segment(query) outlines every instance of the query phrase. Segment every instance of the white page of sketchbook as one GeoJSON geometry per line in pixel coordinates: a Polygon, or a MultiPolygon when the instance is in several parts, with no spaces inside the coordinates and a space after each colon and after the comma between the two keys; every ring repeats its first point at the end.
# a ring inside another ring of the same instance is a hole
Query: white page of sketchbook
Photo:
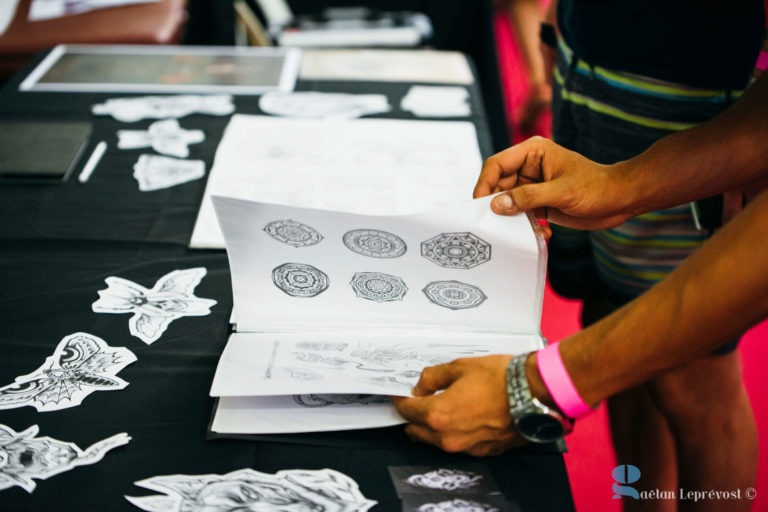
{"type": "Polygon", "coordinates": [[[376,428],[401,424],[406,422],[397,412],[387,397],[381,402],[366,404],[334,405],[311,407],[301,404],[291,395],[286,396],[220,397],[211,426],[211,431],[222,434],[275,434],[345,430],[365,428],[376,428]]]}
{"type": "Polygon", "coordinates": [[[495,354],[518,354],[543,348],[542,337],[535,335],[497,335],[441,333],[387,334],[372,329],[369,334],[358,333],[235,333],[231,335],[219,361],[210,392],[210,396],[252,396],[297,395],[309,393],[354,393],[391,396],[410,396],[411,390],[418,380],[423,368],[465,357],[474,357],[495,354]]]}
{"type": "Polygon", "coordinates": [[[409,215],[393,216],[371,216],[285,206],[214,196],[214,203],[225,237],[232,278],[234,305],[232,320],[240,332],[283,332],[345,328],[448,331],[539,334],[547,250],[526,215],[502,216],[490,211],[490,197],[456,202],[452,206],[409,215]],[[421,255],[422,242],[450,233],[469,233],[485,245],[485,256],[460,268],[446,268],[421,255]],[[287,263],[309,265],[326,276],[326,288],[313,296],[292,296],[273,281],[273,270],[287,263]],[[343,241],[345,234],[360,229],[382,231],[400,238],[404,253],[397,257],[372,257],[354,252],[343,241]],[[408,287],[403,295],[388,297],[376,296],[380,301],[360,297],[351,283],[356,273],[378,273],[400,279],[399,287],[408,287]],[[458,305],[456,309],[439,305],[423,291],[428,284],[448,281],[459,282],[476,288],[477,301],[458,305]],[[289,219],[313,229],[322,238],[312,246],[296,247],[277,241],[264,229],[269,223],[289,219]]]}
{"type": "Polygon", "coordinates": [[[199,248],[224,248],[224,243],[210,200],[212,194],[313,208],[381,215],[412,213],[470,198],[482,164],[475,128],[470,122],[444,121],[415,121],[380,119],[302,119],[261,116],[233,115],[217,150],[190,244],[199,248]]]}

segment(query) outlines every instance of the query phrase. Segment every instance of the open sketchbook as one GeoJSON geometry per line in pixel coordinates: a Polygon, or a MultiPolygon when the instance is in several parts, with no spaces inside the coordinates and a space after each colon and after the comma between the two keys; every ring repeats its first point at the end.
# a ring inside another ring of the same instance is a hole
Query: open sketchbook
{"type": "Polygon", "coordinates": [[[403,422],[385,397],[409,395],[423,368],[459,358],[499,353],[514,354],[541,348],[540,322],[547,251],[537,225],[527,216],[499,216],[490,211],[489,198],[459,202],[448,208],[407,215],[371,216],[262,203],[214,195],[213,202],[226,243],[231,270],[234,301],[232,320],[235,328],[220,359],[210,393],[219,399],[210,430],[219,434],[258,434],[338,430],[387,426],[403,422]]]}

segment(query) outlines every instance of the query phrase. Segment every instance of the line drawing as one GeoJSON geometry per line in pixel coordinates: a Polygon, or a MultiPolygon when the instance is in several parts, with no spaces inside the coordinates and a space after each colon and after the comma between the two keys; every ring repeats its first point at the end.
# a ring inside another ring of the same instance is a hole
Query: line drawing
{"type": "Polygon", "coordinates": [[[273,221],[267,224],[264,229],[267,234],[274,239],[287,245],[294,247],[306,247],[315,245],[322,241],[324,237],[316,230],[310,226],[294,220],[288,219],[273,221]]]}
{"type": "Polygon", "coordinates": [[[407,250],[407,246],[404,240],[396,235],[382,230],[374,229],[357,229],[349,231],[343,235],[343,242],[345,246],[355,253],[374,258],[396,258],[405,254],[407,250]]]}
{"type": "Polygon", "coordinates": [[[356,272],[353,277],[350,283],[357,296],[357,297],[381,303],[382,302],[402,301],[408,289],[401,277],[391,275],[379,272],[356,272]]]}
{"type": "Polygon", "coordinates": [[[491,244],[469,232],[455,232],[453,233],[443,233],[421,243],[421,255],[427,259],[442,267],[456,269],[470,269],[491,260],[491,244]]]}
{"type": "Polygon", "coordinates": [[[296,263],[285,263],[273,269],[272,274],[273,283],[281,290],[287,294],[294,297],[305,298],[315,297],[327,289],[329,285],[329,278],[324,272],[308,264],[296,263]]]}
{"type": "Polygon", "coordinates": [[[429,300],[436,305],[455,310],[479,307],[487,298],[483,292],[479,287],[473,285],[452,280],[448,281],[437,281],[428,283],[426,287],[422,290],[429,300]]]}

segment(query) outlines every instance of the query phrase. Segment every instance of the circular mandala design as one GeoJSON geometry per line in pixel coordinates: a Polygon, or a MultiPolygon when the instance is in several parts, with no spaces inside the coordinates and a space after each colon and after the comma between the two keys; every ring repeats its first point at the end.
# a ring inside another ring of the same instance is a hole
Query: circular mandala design
{"type": "Polygon", "coordinates": [[[354,252],[365,256],[377,258],[394,258],[402,256],[407,251],[407,245],[401,238],[389,232],[373,229],[359,229],[349,231],[343,235],[343,239],[344,245],[354,252]]]}
{"type": "Polygon", "coordinates": [[[284,292],[289,295],[295,297],[313,297],[321,293],[326,290],[329,284],[328,276],[323,272],[316,268],[310,265],[297,263],[286,263],[273,269],[272,274],[272,278],[275,285],[284,292]]]}
{"type": "Polygon", "coordinates": [[[403,280],[399,277],[377,272],[359,272],[354,274],[351,284],[355,292],[358,297],[378,302],[402,301],[404,296],[408,289],[403,280]]]}
{"type": "Polygon", "coordinates": [[[461,269],[470,269],[490,260],[491,254],[491,245],[470,232],[457,232],[455,233],[444,233],[422,242],[421,247],[421,254],[426,258],[443,267],[461,269]]]}
{"type": "Polygon", "coordinates": [[[273,238],[285,244],[295,247],[305,247],[314,245],[320,242],[324,238],[321,234],[313,228],[300,222],[289,219],[285,220],[279,220],[273,221],[265,226],[264,231],[273,238]]]}
{"type": "Polygon", "coordinates": [[[430,301],[437,305],[451,309],[457,310],[477,307],[487,299],[481,289],[475,286],[457,281],[438,281],[436,282],[431,282],[422,290],[430,301]]]}

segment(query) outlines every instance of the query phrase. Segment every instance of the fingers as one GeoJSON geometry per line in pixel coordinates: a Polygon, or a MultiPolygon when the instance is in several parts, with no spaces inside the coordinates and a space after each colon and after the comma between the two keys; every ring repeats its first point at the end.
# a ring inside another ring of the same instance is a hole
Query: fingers
{"type": "Polygon", "coordinates": [[[486,196],[500,190],[507,190],[517,185],[522,184],[541,181],[541,165],[548,140],[541,137],[534,137],[489,157],[484,163],[472,196],[476,198],[486,196]]]}
{"type": "Polygon", "coordinates": [[[460,373],[457,369],[455,364],[449,363],[424,368],[418,381],[412,392],[412,396],[425,396],[430,395],[439,390],[445,389],[459,377],[460,373]]]}

